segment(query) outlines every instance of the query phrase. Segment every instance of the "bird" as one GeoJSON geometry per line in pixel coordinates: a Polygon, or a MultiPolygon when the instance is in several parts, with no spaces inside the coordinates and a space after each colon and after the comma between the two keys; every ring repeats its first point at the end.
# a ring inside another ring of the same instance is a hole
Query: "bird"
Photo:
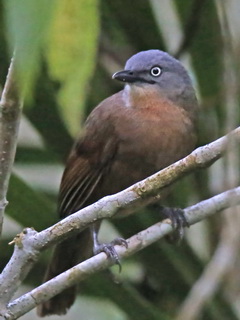
{"type": "MultiPolygon", "coordinates": [[[[87,206],[108,195],[114,194],[166,167],[187,155],[195,148],[197,136],[197,118],[199,106],[191,79],[181,62],[166,52],[156,49],[152,49],[136,53],[127,60],[124,70],[114,73],[112,78],[123,83],[125,88],[105,99],[93,109],[86,121],[80,135],[76,140],[68,158],[61,182],[58,201],[58,212],[61,219],[87,206]]],[[[102,251],[117,262],[118,258],[114,248],[114,244],[127,245],[125,240],[120,238],[114,240],[109,244],[101,244],[98,239],[98,233],[101,222],[97,221],[88,227],[77,235],[56,245],[53,255],[47,269],[44,279],[45,282],[95,254],[102,251]]],[[[66,290],[38,306],[38,315],[42,317],[53,314],[64,315],[74,302],[77,292],[76,285],[66,290]]],[[[169,217],[173,220],[177,212],[173,212],[169,217]]]]}

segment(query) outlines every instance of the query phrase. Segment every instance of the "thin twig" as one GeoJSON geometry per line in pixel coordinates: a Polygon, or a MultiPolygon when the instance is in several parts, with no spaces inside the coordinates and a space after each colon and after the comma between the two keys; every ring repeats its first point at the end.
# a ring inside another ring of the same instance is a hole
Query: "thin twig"
{"type": "Polygon", "coordinates": [[[2,94],[0,104],[0,171],[0,236],[1,234],[5,208],[7,204],[6,196],[13,163],[15,155],[16,149],[18,132],[19,128],[21,111],[23,103],[22,99],[20,98],[18,86],[17,85],[15,67],[14,58],[12,58],[7,77],[6,82],[2,94]]]}

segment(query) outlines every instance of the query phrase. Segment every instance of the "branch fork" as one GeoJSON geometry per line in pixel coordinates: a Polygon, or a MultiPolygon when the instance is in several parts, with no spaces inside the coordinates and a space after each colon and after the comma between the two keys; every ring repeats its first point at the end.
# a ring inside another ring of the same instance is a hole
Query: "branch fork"
{"type": "MultiPolygon", "coordinates": [[[[126,210],[128,214],[137,208],[161,197],[161,193],[168,186],[186,174],[197,168],[202,168],[208,166],[222,156],[226,150],[228,139],[235,139],[238,143],[240,139],[240,128],[237,128],[228,135],[221,138],[207,145],[194,150],[191,154],[148,178],[114,195],[108,196],[89,206],[71,215],[52,226],[40,232],[27,228],[14,240],[15,244],[14,252],[9,262],[0,276],[0,299],[3,309],[8,311],[1,313],[5,319],[16,319],[42,302],[47,300],[61,291],[91,274],[108,267],[112,264],[103,252],[85,261],[19,298],[10,302],[21,281],[25,278],[41,251],[84,229],[86,226],[99,219],[109,218],[126,210]]],[[[191,207],[185,209],[185,215],[190,225],[199,221],[219,211],[231,206],[234,206],[240,203],[240,187],[225,192],[210,199],[201,202],[191,207]]],[[[132,237],[127,241],[129,246],[127,249],[121,246],[116,246],[116,250],[120,258],[124,258],[147,246],[163,237],[173,230],[168,220],[152,226],[132,237]]]]}

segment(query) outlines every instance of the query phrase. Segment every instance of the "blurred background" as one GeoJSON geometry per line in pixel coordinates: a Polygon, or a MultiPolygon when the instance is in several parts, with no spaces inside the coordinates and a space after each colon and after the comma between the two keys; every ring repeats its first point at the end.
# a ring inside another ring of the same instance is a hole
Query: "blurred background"
{"type": "MultiPolygon", "coordinates": [[[[17,57],[20,84],[26,95],[14,168],[10,183],[3,236],[0,246],[0,268],[4,267],[14,249],[7,244],[24,226],[33,227],[39,231],[57,221],[56,206],[57,193],[66,157],[76,136],[90,111],[103,99],[120,90],[122,86],[110,78],[113,73],[123,68],[126,60],[136,52],[149,49],[160,49],[168,52],[181,60],[191,75],[201,107],[199,119],[199,145],[205,144],[227,133],[239,125],[240,29],[240,2],[236,0],[129,0],[0,0],[0,93],[3,88],[13,50],[17,48],[17,57]]],[[[239,276],[240,260],[240,208],[238,207],[221,213],[187,230],[185,239],[180,246],[171,245],[164,241],[156,243],[123,262],[123,271],[118,275],[118,266],[111,269],[117,280],[113,281],[108,271],[94,276],[80,284],[78,301],[63,319],[114,320],[177,319],[231,320],[240,319],[240,280],[239,276]]],[[[239,184],[239,147],[230,141],[227,155],[208,169],[200,170],[178,182],[166,203],[174,206],[185,207],[224,191],[239,184]]],[[[117,233],[126,238],[158,221],[158,215],[146,209],[140,213],[124,219],[104,223],[102,240],[111,240],[117,233]]],[[[44,252],[17,294],[27,291],[41,283],[50,252],[44,252]]],[[[35,310],[21,319],[36,319],[35,310]]]]}

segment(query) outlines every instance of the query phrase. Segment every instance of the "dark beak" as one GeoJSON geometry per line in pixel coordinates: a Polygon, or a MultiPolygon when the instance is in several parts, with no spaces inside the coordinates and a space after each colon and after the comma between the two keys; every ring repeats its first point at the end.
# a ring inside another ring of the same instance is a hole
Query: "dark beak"
{"type": "Polygon", "coordinates": [[[112,78],[123,82],[132,83],[138,81],[142,81],[142,79],[133,72],[129,70],[122,70],[124,71],[120,71],[113,74],[112,78]]]}

